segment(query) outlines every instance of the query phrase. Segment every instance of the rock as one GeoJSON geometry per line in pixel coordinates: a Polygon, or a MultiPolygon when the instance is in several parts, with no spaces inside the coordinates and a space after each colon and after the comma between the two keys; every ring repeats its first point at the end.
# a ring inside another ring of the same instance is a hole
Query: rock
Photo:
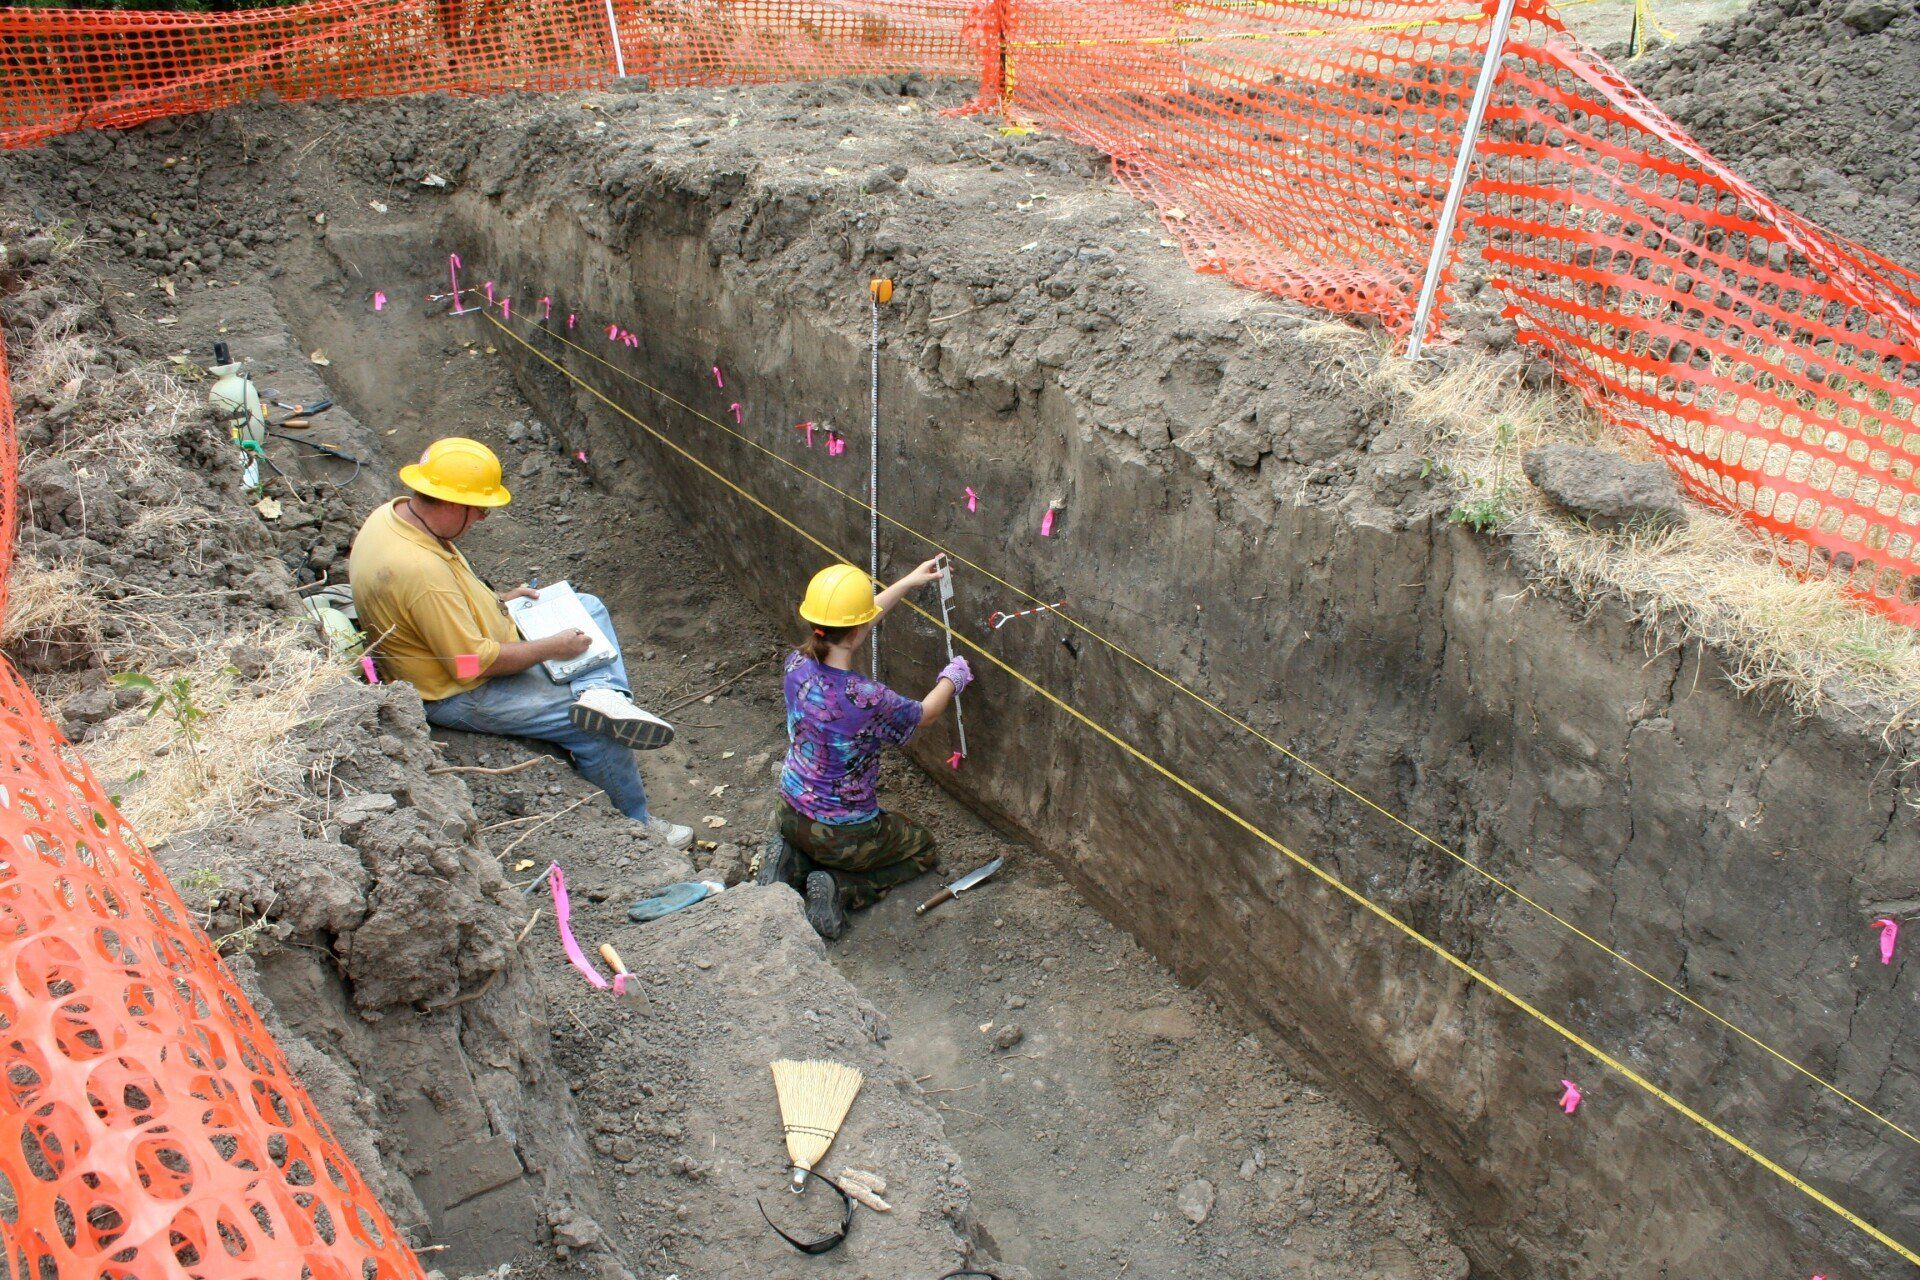
{"type": "Polygon", "coordinates": [[[1187,1182],[1179,1191],[1176,1202],[1183,1215],[1196,1226],[1203,1224],[1209,1217],[1214,1206],[1216,1194],[1213,1184],[1203,1177],[1187,1182]]]}
{"type": "Polygon", "coordinates": [[[1598,530],[1657,529],[1686,526],[1689,518],[1671,469],[1661,462],[1634,462],[1608,449],[1571,445],[1548,445],[1527,451],[1522,460],[1525,476],[1553,502],[1598,530]]]}
{"type": "Polygon", "coordinates": [[[1874,34],[1888,27],[1903,11],[1903,6],[1890,0],[1852,0],[1840,13],[1841,22],[1860,34],[1874,34]]]}
{"type": "Polygon", "coordinates": [[[1010,1023],[999,1028],[992,1038],[993,1049],[1000,1051],[1009,1051],[1024,1040],[1024,1028],[1018,1023],[1010,1023]]]}
{"type": "Polygon", "coordinates": [[[60,713],[71,737],[73,726],[98,724],[111,716],[118,710],[114,689],[103,686],[85,690],[66,700],[60,707],[60,713]]]}
{"type": "Polygon", "coordinates": [[[553,1225],[553,1238],[556,1246],[575,1251],[583,1251],[596,1247],[602,1239],[602,1230],[591,1217],[575,1210],[553,1225]]]}
{"type": "Polygon", "coordinates": [[[228,652],[228,659],[244,681],[253,682],[263,679],[272,668],[273,657],[264,647],[253,645],[236,645],[228,652]]]}

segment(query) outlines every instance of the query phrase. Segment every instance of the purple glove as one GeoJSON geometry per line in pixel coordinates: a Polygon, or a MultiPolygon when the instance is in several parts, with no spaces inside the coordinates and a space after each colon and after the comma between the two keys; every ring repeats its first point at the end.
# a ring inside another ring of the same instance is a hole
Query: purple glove
{"type": "Polygon", "coordinates": [[[963,692],[972,681],[974,677],[965,656],[954,656],[940,672],[940,678],[947,679],[953,683],[956,694],[963,692]]]}

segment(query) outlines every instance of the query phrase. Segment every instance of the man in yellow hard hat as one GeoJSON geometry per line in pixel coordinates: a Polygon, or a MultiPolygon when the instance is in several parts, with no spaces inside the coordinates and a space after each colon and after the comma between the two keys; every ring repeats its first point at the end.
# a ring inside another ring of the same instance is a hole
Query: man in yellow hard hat
{"type": "Polygon", "coordinates": [[[481,581],[454,543],[510,499],[498,458],[483,443],[455,436],[437,441],[398,474],[410,492],[375,510],[356,535],[349,561],[349,578],[360,621],[386,679],[410,682],[423,699],[428,721],[436,726],[554,742],[568,750],[583,776],[606,791],[615,806],[673,849],[690,845],[692,830],[652,816],[633,751],[662,747],[674,736],[670,724],[634,705],[611,619],[597,596],[579,596],[594,622],[616,647],[615,658],[562,684],[551,679],[540,664],[577,658],[592,645],[581,629],[531,641],[522,638],[505,606],[508,600],[539,594],[527,586],[498,594],[481,581]]]}
{"type": "Polygon", "coordinates": [[[907,698],[855,669],[855,657],[877,621],[912,590],[942,577],[939,560],[927,561],[878,594],[867,573],[849,564],[831,565],[813,576],[799,609],[808,634],[785,664],[784,688],[790,746],[781,774],[780,838],[760,867],[759,883],[785,883],[803,893],[806,918],[824,938],[836,938],[845,927],[845,911],[867,907],[892,888],[932,869],[938,861],[934,838],[926,828],[878,805],[879,751],[888,744],[899,744],[943,713],[973,678],[965,657],[953,657],[923,699],[907,698]]]}

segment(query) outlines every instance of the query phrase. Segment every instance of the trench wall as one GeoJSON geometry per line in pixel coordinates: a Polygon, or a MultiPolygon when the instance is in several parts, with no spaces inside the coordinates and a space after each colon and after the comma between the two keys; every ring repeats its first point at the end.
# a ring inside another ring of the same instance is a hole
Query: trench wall
{"type": "MultiPolygon", "coordinates": [[[[1898,1117],[1916,1101],[1911,1051],[1920,1015],[1869,954],[1869,913],[1915,897],[1911,798],[1874,735],[1831,719],[1802,722],[1731,689],[1711,652],[1658,650],[1611,604],[1581,612],[1533,587],[1499,546],[1439,520],[1241,482],[1214,433],[1181,431],[1220,407],[1186,383],[1197,315],[1218,314],[1224,286],[1185,275],[1145,276],[1115,323],[1134,352],[1104,381],[1087,378],[1074,332],[1037,354],[1012,329],[1049,330],[1017,309],[1049,271],[1018,253],[1019,221],[891,224],[869,201],[782,187],[775,165],[671,157],[538,131],[488,143],[457,200],[448,242],[508,291],[632,328],[641,344],[606,356],[715,418],[740,399],[752,435],[852,491],[864,482],[867,276],[892,275],[900,287],[882,355],[882,507],[1018,584],[1067,598],[1087,622],[1880,1109],[1898,1117]],[[831,418],[852,440],[842,459],[802,450],[794,423],[831,418]],[[926,297],[958,284],[971,288],[977,315],[935,324],[926,297]],[[1116,397],[1131,386],[1173,421],[1159,440],[1116,397]],[[1051,499],[1066,502],[1060,537],[1035,536],[1051,499]],[[988,280],[975,270],[983,241],[1011,266],[988,280]],[[986,495],[986,516],[965,513],[962,486],[986,495]]],[[[989,672],[965,701],[972,757],[952,773],[945,726],[911,747],[939,782],[1058,860],[1095,902],[1189,980],[1220,995],[1367,1110],[1454,1214],[1479,1274],[1508,1277],[1680,1274],[1738,1276],[1886,1265],[1879,1247],[1293,868],[1269,849],[1032,695],[989,672]],[[1589,1100],[1574,1119],[1555,1108],[1562,1078],[1577,1079],[1589,1100]]],[[[994,652],[1900,1238],[1920,1237],[1911,1146],[1324,785],[1101,645],[1044,619],[995,634],[994,652]]],[[[821,555],[490,328],[540,411],[589,453],[596,483],[668,497],[755,603],[784,618],[821,555]]],[[[585,379],[856,560],[866,557],[861,511],[582,355],[538,337],[585,379]]],[[[1359,445],[1392,431],[1394,406],[1322,375],[1297,329],[1255,354],[1271,371],[1274,458],[1328,421],[1353,422],[1359,445]]],[[[884,627],[884,675],[913,692],[931,682],[943,656],[932,628],[910,619],[884,627]]],[[[962,570],[962,629],[975,634],[1008,593],[962,570]]],[[[931,550],[883,528],[883,573],[901,571],[931,550]]]]}

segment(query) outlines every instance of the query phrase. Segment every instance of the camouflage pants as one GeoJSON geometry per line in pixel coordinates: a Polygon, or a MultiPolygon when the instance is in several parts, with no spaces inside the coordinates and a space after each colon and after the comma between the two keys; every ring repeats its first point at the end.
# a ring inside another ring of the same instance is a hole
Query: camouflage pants
{"type": "Polygon", "coordinates": [[[831,870],[847,896],[846,905],[851,911],[869,907],[891,888],[932,870],[938,861],[935,839],[927,829],[896,814],[884,811],[875,819],[860,824],[836,825],[814,822],[787,805],[781,805],[780,834],[800,855],[800,881],[813,869],[831,870]]]}

